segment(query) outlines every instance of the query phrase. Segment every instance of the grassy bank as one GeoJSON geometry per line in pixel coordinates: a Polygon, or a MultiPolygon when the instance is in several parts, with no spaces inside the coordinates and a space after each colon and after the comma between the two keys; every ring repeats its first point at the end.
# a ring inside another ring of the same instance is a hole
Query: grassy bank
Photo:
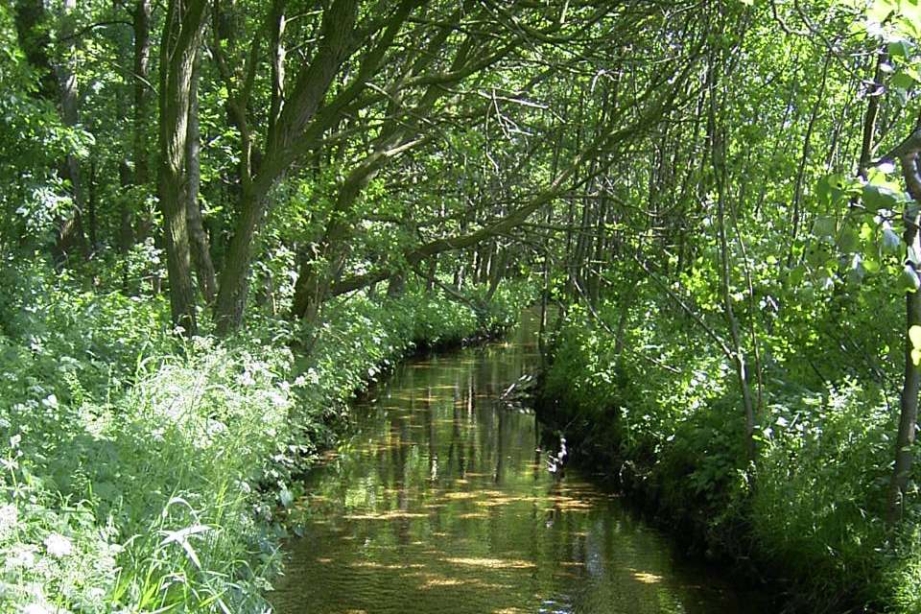
{"type": "Polygon", "coordinates": [[[504,287],[488,308],[478,310],[440,295],[410,294],[400,299],[375,301],[360,297],[326,306],[324,321],[313,330],[295,330],[283,321],[267,320],[243,337],[221,343],[207,336],[184,342],[167,330],[166,306],[158,300],[135,301],[116,294],[101,295],[34,278],[18,300],[2,305],[5,324],[0,349],[0,612],[263,612],[268,607],[263,598],[279,565],[278,547],[286,509],[299,494],[292,476],[306,468],[331,437],[329,424],[347,411],[346,400],[414,347],[454,343],[488,329],[498,330],[511,324],[521,294],[504,287]],[[313,339],[310,356],[296,356],[287,348],[307,334],[313,339]]]}
{"type": "Polygon", "coordinates": [[[843,376],[821,386],[794,371],[815,350],[804,345],[795,363],[769,362],[764,367],[763,402],[756,433],[757,455],[753,464],[746,457],[742,402],[734,372],[691,323],[650,313],[656,306],[640,303],[622,328],[621,345],[615,334],[623,312],[610,305],[601,310],[599,321],[580,309],[572,309],[554,339],[552,355],[543,377],[539,403],[541,417],[563,431],[582,459],[618,480],[623,489],[671,528],[698,554],[727,562],[756,579],[769,579],[787,605],[805,612],[861,611],[916,612],[921,608],[921,551],[917,537],[918,504],[910,500],[904,508],[909,517],[895,527],[883,522],[898,403],[891,389],[843,376]]]}

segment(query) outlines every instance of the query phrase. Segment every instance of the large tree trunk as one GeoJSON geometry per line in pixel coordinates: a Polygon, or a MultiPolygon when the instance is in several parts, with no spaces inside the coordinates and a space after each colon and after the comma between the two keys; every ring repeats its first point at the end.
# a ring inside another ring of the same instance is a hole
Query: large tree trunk
{"type": "Polygon", "coordinates": [[[169,0],[161,46],[160,65],[160,125],[159,138],[160,160],[158,177],[160,204],[164,220],[164,233],[169,280],[169,293],[173,323],[183,328],[188,336],[197,333],[194,295],[192,282],[190,247],[185,196],[188,184],[187,171],[187,142],[194,66],[203,29],[206,0],[190,0],[186,5],[179,0],[169,0]]]}
{"type": "Polygon", "coordinates": [[[215,308],[216,331],[220,335],[228,334],[239,327],[242,322],[249,288],[253,241],[263,213],[265,194],[257,191],[251,186],[244,186],[241,198],[241,213],[234,233],[231,239],[221,272],[219,288],[215,308]]]}

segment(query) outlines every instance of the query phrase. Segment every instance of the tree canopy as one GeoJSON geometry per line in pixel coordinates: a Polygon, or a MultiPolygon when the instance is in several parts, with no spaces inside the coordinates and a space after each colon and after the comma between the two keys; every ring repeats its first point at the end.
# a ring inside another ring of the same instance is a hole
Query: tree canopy
{"type": "MultiPolygon", "coordinates": [[[[305,353],[323,316],[353,298],[399,297],[412,285],[484,307],[505,280],[529,280],[545,308],[555,302],[566,317],[592,323],[613,344],[611,365],[626,357],[678,377],[691,364],[670,353],[670,343],[718,357],[718,376],[732,380],[745,472],[753,481],[777,419],[772,408],[790,390],[829,391],[853,382],[899,402],[886,417],[892,440],[874,515],[892,526],[917,515],[913,477],[921,355],[921,106],[921,4],[912,0],[591,0],[543,1],[445,0],[17,0],[0,5],[0,279],[0,327],[10,340],[29,336],[17,322],[31,291],[26,270],[32,266],[84,289],[152,302],[168,296],[172,325],[190,338],[211,333],[226,338],[267,317],[286,322],[305,353]]],[[[603,371],[611,382],[624,373],[603,371]]]]}

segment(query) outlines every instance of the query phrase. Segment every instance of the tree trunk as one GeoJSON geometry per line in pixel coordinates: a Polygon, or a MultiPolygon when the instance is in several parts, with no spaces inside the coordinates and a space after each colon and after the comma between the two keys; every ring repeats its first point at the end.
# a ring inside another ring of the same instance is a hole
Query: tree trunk
{"type": "MultiPolygon", "coordinates": [[[[904,378],[900,401],[900,417],[896,441],[895,462],[888,495],[888,520],[893,523],[900,519],[903,506],[903,500],[912,470],[918,412],[919,390],[921,386],[921,368],[912,358],[913,345],[908,332],[915,326],[921,326],[921,292],[914,291],[906,293],[906,327],[904,359],[904,378]]],[[[909,193],[916,202],[921,202],[921,179],[918,167],[918,151],[913,151],[901,157],[902,170],[909,193]]],[[[905,243],[914,254],[921,254],[921,236],[918,231],[921,217],[918,213],[910,214],[907,207],[904,216],[905,226],[904,237],[905,243]]],[[[921,270],[918,263],[909,258],[906,265],[912,268],[917,275],[921,270]]]]}
{"type": "Polygon", "coordinates": [[[713,177],[717,196],[717,208],[721,290],[724,314],[730,335],[730,354],[742,397],[745,425],[744,442],[748,461],[753,463],[756,459],[756,448],[754,434],[756,424],[755,405],[748,374],[740,326],[733,307],[731,288],[731,272],[726,223],[726,186],[727,182],[726,151],[724,132],[718,101],[722,99],[719,80],[719,58],[711,56],[708,71],[709,109],[707,127],[707,136],[709,143],[713,177]]]}
{"type": "MultiPolygon", "coordinates": [[[[133,141],[132,145],[134,168],[133,182],[135,186],[147,186],[150,182],[150,175],[148,153],[148,124],[150,120],[150,63],[151,45],[150,28],[152,8],[150,0],[137,0],[133,14],[134,49],[133,118],[133,141]]],[[[138,213],[136,239],[141,242],[151,235],[153,223],[146,206],[135,206],[140,210],[126,212],[127,224],[131,222],[132,213],[138,213]]]]}
{"type": "MultiPolygon", "coordinates": [[[[123,257],[127,255],[133,244],[134,240],[134,234],[131,221],[132,219],[128,196],[123,194],[120,200],[119,207],[119,223],[118,244],[119,252],[123,257]]],[[[131,187],[133,183],[131,170],[127,160],[122,160],[119,166],[119,180],[120,186],[124,192],[128,191],[131,187]]],[[[127,278],[122,282],[127,291],[127,278]]],[[[127,275],[127,267],[125,270],[127,275]]]]}
{"type": "Polygon", "coordinates": [[[437,258],[433,258],[429,261],[426,273],[426,283],[425,290],[426,294],[431,294],[434,292],[436,285],[436,281],[438,266],[437,258]]]}
{"type": "Polygon", "coordinates": [[[218,334],[224,335],[238,328],[242,323],[249,287],[250,268],[253,248],[252,242],[264,216],[268,193],[295,160],[304,145],[301,141],[313,142],[303,134],[321,106],[342,64],[348,56],[357,17],[358,0],[337,0],[325,11],[322,28],[322,38],[315,57],[299,74],[290,95],[286,94],[277,118],[272,121],[261,166],[253,176],[246,174],[242,181],[240,216],[228,249],[221,274],[214,314],[218,334]]]}
{"type": "Polygon", "coordinates": [[[216,332],[220,335],[226,335],[239,327],[242,322],[250,281],[250,263],[252,256],[252,246],[256,231],[263,213],[263,201],[265,195],[254,191],[254,186],[244,186],[241,197],[241,213],[223,264],[215,309],[216,332]]]}
{"type": "Polygon", "coordinates": [[[390,278],[387,290],[387,298],[398,298],[403,295],[405,288],[405,283],[406,279],[404,274],[398,274],[390,278]]]}
{"type": "Polygon", "coordinates": [[[195,267],[199,288],[206,303],[210,305],[214,302],[217,293],[215,272],[210,252],[209,242],[204,228],[201,209],[198,201],[201,180],[200,157],[200,134],[198,116],[198,79],[199,69],[196,62],[192,78],[192,86],[190,92],[190,108],[188,124],[187,147],[188,184],[186,192],[186,210],[192,258],[195,267]]]}
{"type": "Polygon", "coordinates": [[[171,311],[174,325],[182,327],[187,335],[194,335],[197,331],[194,295],[192,282],[190,246],[185,195],[188,187],[187,166],[187,143],[194,65],[203,29],[206,0],[191,0],[185,5],[179,0],[169,0],[161,47],[160,64],[160,123],[159,138],[160,160],[158,177],[160,205],[164,220],[164,234],[167,257],[171,311]]]}
{"type": "Polygon", "coordinates": [[[485,300],[487,303],[491,301],[501,282],[505,277],[507,271],[509,258],[509,249],[497,245],[497,256],[494,258],[495,262],[490,272],[489,285],[485,300]]]}
{"type": "Polygon", "coordinates": [[[349,252],[348,239],[351,235],[353,222],[349,219],[355,204],[364,189],[383,167],[388,159],[389,139],[385,139],[376,151],[363,160],[347,177],[340,188],[323,237],[318,243],[313,258],[304,260],[299,271],[292,310],[294,316],[312,322],[317,314],[320,303],[325,299],[330,286],[340,276],[349,252]]]}

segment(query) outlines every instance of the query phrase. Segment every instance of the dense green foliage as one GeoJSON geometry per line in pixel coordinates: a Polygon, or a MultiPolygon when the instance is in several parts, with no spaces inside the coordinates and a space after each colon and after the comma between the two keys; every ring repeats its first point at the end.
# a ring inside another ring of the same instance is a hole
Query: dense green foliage
{"type": "Polygon", "coordinates": [[[915,439],[921,376],[921,132],[918,128],[921,5],[915,0],[659,0],[542,2],[165,0],[19,0],[0,4],[0,474],[0,601],[75,611],[183,609],[259,611],[261,587],[274,570],[279,516],[297,492],[293,478],[327,441],[343,401],[413,347],[439,347],[506,328],[531,297],[564,313],[557,328],[542,318],[542,348],[549,350],[544,392],[564,426],[621,478],[691,530],[710,551],[753,561],[814,607],[873,604],[896,612],[921,609],[921,519],[915,439]]]}
{"type": "MultiPolygon", "coordinates": [[[[351,301],[338,307],[316,334],[316,351],[294,371],[295,358],[286,345],[291,335],[278,323],[255,329],[251,335],[223,345],[201,337],[184,342],[166,333],[164,302],[130,301],[118,295],[80,294],[66,284],[43,284],[36,303],[19,307],[30,316],[21,336],[4,338],[0,423],[6,436],[0,485],[5,498],[0,511],[0,591],[4,611],[153,611],[180,604],[185,611],[261,611],[265,605],[261,597],[278,565],[278,542],[284,531],[279,522],[299,491],[292,476],[310,464],[351,395],[416,345],[458,342],[486,328],[472,308],[439,297],[413,294],[381,302],[351,301]]],[[[522,304],[504,289],[495,304],[514,312],[522,304]]],[[[490,318],[495,331],[511,322],[490,318]]]]}
{"type": "MultiPolygon", "coordinates": [[[[797,373],[773,362],[765,371],[766,390],[758,437],[758,457],[754,468],[746,460],[740,397],[733,374],[721,358],[708,351],[701,335],[687,334],[688,323],[667,323],[666,318],[646,319],[653,305],[637,305],[626,337],[628,346],[643,350],[616,354],[612,334],[598,327],[585,327],[585,313],[571,312],[559,334],[543,391],[548,416],[564,425],[582,453],[618,468],[617,480],[653,510],[682,528],[681,535],[697,550],[712,556],[752,561],[785,581],[800,599],[808,599],[803,608],[842,607],[856,601],[896,605],[911,612],[914,601],[903,603],[911,577],[891,577],[907,574],[921,555],[913,545],[907,551],[893,544],[883,521],[895,424],[889,403],[896,402],[871,384],[862,385],[844,374],[828,388],[806,386],[813,373],[797,373]],[[678,373],[670,366],[683,365],[678,373]]],[[[797,362],[821,359],[826,352],[816,351],[817,357],[800,351],[797,362]]],[[[599,316],[610,321],[620,315],[613,306],[599,316]]]]}
{"type": "Polygon", "coordinates": [[[617,220],[624,231],[613,252],[621,257],[558,280],[555,291],[564,298],[568,288],[608,287],[567,310],[550,343],[552,352],[542,391],[544,408],[590,458],[605,459],[621,483],[674,525],[702,552],[743,562],[754,575],[773,577],[804,611],[832,611],[857,606],[909,613],[919,609],[918,468],[911,463],[918,396],[911,391],[918,364],[913,326],[917,323],[916,149],[910,137],[916,110],[917,2],[873,2],[867,6],[846,3],[761,6],[741,33],[727,34],[711,65],[710,93],[703,102],[698,134],[683,134],[657,147],[674,149],[673,166],[662,165],[657,153],[621,198],[646,204],[650,222],[617,220]],[[657,201],[659,190],[682,190],[683,172],[699,181],[674,199],[657,201]],[[696,147],[706,160],[683,165],[679,153],[696,147]],[[801,36],[806,31],[825,39],[816,45],[801,36]],[[892,464],[904,452],[908,465],[892,464]]]}

